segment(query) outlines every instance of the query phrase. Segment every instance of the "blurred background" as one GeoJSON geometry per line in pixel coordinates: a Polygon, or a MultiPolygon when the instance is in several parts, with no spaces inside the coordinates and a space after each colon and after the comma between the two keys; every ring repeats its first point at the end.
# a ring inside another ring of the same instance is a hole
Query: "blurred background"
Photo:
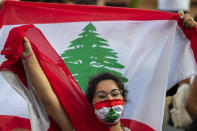
{"type": "Polygon", "coordinates": [[[161,10],[166,11],[175,12],[179,9],[182,9],[187,12],[190,12],[192,16],[195,16],[197,13],[197,0],[21,0],[23,1],[42,2],[59,3],[78,4],[95,5],[104,6],[113,6],[124,7],[137,8],[144,9],[157,10],[161,10]]]}

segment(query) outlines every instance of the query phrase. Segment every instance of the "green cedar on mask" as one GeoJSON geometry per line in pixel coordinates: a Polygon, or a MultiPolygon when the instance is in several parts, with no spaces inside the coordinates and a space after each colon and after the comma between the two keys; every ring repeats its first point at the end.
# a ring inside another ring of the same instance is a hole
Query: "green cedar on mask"
{"type": "Polygon", "coordinates": [[[120,120],[122,116],[124,107],[124,103],[122,99],[116,99],[114,100],[107,100],[99,102],[94,105],[95,115],[96,113],[97,118],[99,118],[100,122],[105,125],[110,126],[116,125],[120,120]]]}

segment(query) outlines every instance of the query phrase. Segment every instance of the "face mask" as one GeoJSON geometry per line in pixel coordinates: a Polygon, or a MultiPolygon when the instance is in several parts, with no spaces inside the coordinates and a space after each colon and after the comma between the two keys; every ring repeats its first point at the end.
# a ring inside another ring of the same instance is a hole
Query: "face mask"
{"type": "Polygon", "coordinates": [[[123,100],[119,99],[114,99],[116,100],[107,100],[96,103],[94,106],[96,116],[98,117],[101,123],[106,125],[108,126],[112,126],[117,124],[120,120],[122,116],[124,107],[124,103],[123,100]]]}

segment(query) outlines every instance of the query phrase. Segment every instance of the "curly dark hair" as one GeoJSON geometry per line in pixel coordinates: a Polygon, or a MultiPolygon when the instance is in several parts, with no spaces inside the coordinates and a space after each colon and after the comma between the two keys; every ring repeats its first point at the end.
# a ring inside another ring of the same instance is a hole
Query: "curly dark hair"
{"type": "Polygon", "coordinates": [[[127,102],[127,91],[128,93],[127,89],[125,89],[124,85],[121,79],[118,77],[108,72],[104,72],[99,74],[98,74],[95,76],[91,78],[90,79],[88,83],[87,91],[86,92],[86,96],[90,104],[92,105],[92,101],[95,93],[97,84],[101,81],[104,80],[113,80],[117,85],[120,90],[122,90],[122,94],[124,102],[127,102]]]}

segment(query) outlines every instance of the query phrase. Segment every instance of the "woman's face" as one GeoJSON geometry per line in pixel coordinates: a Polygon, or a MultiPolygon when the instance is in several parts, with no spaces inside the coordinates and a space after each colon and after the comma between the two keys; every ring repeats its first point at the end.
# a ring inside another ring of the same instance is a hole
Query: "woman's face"
{"type": "Polygon", "coordinates": [[[101,101],[108,100],[119,99],[123,99],[122,94],[121,96],[121,91],[119,89],[117,84],[112,80],[103,80],[101,81],[97,84],[95,94],[93,98],[93,104],[94,104],[101,101]]]}

